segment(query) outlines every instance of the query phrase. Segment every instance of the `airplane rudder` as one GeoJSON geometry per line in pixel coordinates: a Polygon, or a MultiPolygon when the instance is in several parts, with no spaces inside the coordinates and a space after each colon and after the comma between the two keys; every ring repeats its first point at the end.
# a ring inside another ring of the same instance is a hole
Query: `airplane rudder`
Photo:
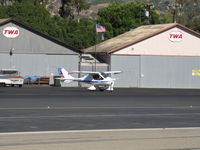
{"type": "Polygon", "coordinates": [[[57,71],[58,71],[58,75],[63,75],[62,68],[58,68],[57,71]]]}

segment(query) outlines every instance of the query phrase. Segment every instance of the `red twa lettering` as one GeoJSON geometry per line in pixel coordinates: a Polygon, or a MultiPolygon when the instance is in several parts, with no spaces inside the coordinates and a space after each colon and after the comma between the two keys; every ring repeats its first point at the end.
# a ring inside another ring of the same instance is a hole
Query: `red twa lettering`
{"type": "Polygon", "coordinates": [[[9,30],[4,30],[4,34],[7,34],[7,31],[9,30]]]}
{"type": "Polygon", "coordinates": [[[18,30],[15,30],[14,34],[18,34],[18,30]]]}
{"type": "Polygon", "coordinates": [[[10,30],[9,29],[8,34],[14,34],[14,30],[10,30]]]}
{"type": "Polygon", "coordinates": [[[175,34],[174,33],[173,38],[177,38],[176,39],[180,36],[177,34],[175,34]]]}
{"type": "Polygon", "coordinates": [[[170,34],[170,38],[178,39],[182,39],[182,34],[170,34]]]}
{"type": "Polygon", "coordinates": [[[8,35],[16,34],[17,35],[18,34],[18,30],[4,30],[4,34],[10,34],[8,35]]]}

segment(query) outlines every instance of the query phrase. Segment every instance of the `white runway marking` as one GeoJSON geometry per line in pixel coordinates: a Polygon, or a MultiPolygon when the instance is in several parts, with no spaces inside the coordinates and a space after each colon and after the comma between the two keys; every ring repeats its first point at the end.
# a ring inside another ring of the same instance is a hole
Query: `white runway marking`
{"type": "Polygon", "coordinates": [[[95,117],[93,118],[100,117],[147,117],[151,116],[153,117],[170,116],[187,116],[196,115],[200,115],[200,113],[174,113],[158,114],[151,114],[147,113],[149,114],[91,114],[87,115],[89,114],[79,115],[63,115],[47,116],[18,116],[4,117],[0,117],[0,121],[4,120],[5,119],[41,119],[48,118],[46,119],[51,118],[91,118],[95,117]]]}
{"type": "Polygon", "coordinates": [[[4,133],[0,133],[0,135],[10,135],[27,134],[45,134],[62,133],[84,133],[101,132],[121,132],[138,131],[153,131],[170,130],[200,130],[200,127],[183,127],[181,128],[149,128],[133,129],[108,129],[92,130],[73,130],[57,131],[43,131],[27,132],[12,132],[4,133]]]}
{"type": "Polygon", "coordinates": [[[159,107],[142,107],[138,106],[134,107],[123,107],[119,106],[118,108],[118,106],[114,107],[116,106],[111,107],[107,106],[92,107],[77,107],[79,106],[75,107],[60,107],[52,106],[36,107],[25,107],[13,108],[15,107],[11,108],[0,108],[0,110],[40,110],[45,109],[43,110],[49,109],[53,109],[57,110],[62,109],[190,109],[188,108],[193,109],[197,108],[196,109],[200,108],[200,106],[194,106],[188,105],[190,106],[173,106],[161,107],[163,106],[159,107]]]}

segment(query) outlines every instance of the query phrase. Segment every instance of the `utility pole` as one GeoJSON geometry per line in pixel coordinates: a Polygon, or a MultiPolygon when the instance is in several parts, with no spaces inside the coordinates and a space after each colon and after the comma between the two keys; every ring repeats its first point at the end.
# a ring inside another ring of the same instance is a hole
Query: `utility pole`
{"type": "Polygon", "coordinates": [[[173,23],[177,23],[177,17],[178,9],[181,8],[181,4],[180,6],[175,0],[175,3],[174,4],[170,4],[168,5],[168,9],[172,10],[173,19],[173,23]]]}
{"type": "Polygon", "coordinates": [[[145,11],[145,15],[148,19],[148,24],[151,24],[152,19],[151,21],[152,18],[151,13],[151,9],[155,7],[154,6],[151,2],[150,4],[148,4],[144,7],[146,7],[145,11]]]}

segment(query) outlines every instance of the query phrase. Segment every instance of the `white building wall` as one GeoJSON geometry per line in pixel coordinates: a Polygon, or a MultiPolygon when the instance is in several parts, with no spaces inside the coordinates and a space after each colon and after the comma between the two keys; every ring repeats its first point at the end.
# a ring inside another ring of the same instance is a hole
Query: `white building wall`
{"type": "Polygon", "coordinates": [[[200,56],[200,41],[199,37],[197,37],[179,28],[176,27],[169,30],[152,37],[135,44],[131,46],[125,48],[114,53],[112,54],[115,55],[157,55],[176,56],[200,56]],[[170,33],[172,33],[173,32],[177,32],[182,33],[182,39],[183,40],[174,42],[169,39],[170,33]]]}

